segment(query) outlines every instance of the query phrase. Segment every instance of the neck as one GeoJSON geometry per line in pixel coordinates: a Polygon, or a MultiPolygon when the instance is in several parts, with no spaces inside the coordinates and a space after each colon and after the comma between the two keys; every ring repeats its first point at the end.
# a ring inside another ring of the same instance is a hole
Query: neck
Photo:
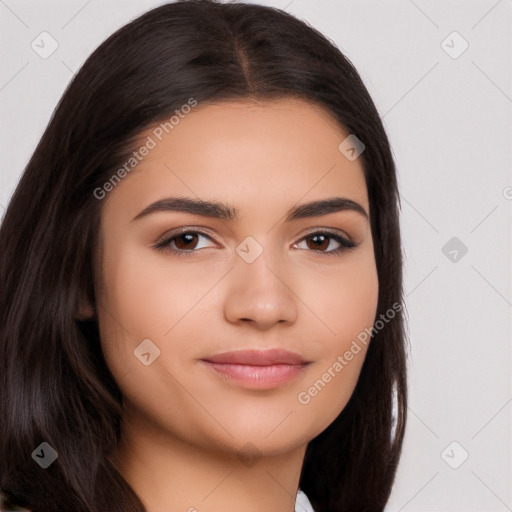
{"type": "Polygon", "coordinates": [[[261,454],[252,444],[247,444],[240,450],[215,448],[209,449],[191,444],[168,432],[159,434],[124,424],[122,440],[110,458],[121,474],[143,502],[148,512],[167,512],[172,511],[195,512],[260,512],[265,509],[274,512],[294,512],[299,479],[307,443],[285,453],[273,454],[261,454]]]}

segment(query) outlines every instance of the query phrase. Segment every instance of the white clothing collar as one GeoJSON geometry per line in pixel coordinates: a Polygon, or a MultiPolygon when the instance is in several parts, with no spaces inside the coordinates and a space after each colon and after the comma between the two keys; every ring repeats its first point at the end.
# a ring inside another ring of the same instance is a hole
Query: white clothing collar
{"type": "Polygon", "coordinates": [[[304,492],[299,488],[297,494],[296,502],[295,507],[295,512],[315,512],[308,498],[304,492]]]}

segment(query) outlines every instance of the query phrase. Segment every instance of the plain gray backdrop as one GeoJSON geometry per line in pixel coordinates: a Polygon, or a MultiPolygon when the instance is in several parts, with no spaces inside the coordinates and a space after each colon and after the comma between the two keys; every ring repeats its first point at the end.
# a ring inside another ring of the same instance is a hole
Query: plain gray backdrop
{"type": "MultiPolygon", "coordinates": [[[[376,104],[389,136],[398,169],[402,206],[401,218],[405,259],[405,287],[410,341],[408,422],[401,463],[387,512],[438,511],[512,511],[512,439],[511,334],[512,302],[511,270],[512,144],[512,0],[446,1],[416,0],[347,1],[321,0],[276,0],[253,2],[281,8],[306,21],[330,38],[356,66],[376,104]]],[[[2,216],[23,170],[68,82],[94,49],[117,28],[163,1],[64,0],[47,2],[0,0],[0,35],[2,46],[0,73],[1,150],[0,175],[0,203],[2,216]]]]}

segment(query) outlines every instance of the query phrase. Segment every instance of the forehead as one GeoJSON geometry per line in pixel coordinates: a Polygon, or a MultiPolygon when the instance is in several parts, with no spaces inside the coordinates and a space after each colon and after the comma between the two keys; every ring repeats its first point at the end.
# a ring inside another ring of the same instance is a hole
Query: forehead
{"type": "Polygon", "coordinates": [[[141,133],[136,144],[150,148],[112,193],[109,201],[121,193],[139,207],[168,195],[184,195],[248,205],[264,202],[269,205],[275,202],[285,202],[287,207],[303,198],[312,200],[340,193],[358,202],[368,209],[366,186],[361,159],[349,160],[339,148],[340,143],[350,134],[325,109],[302,99],[285,98],[277,100],[256,101],[252,100],[228,101],[212,104],[200,104],[167,117],[141,133]]]}
{"type": "Polygon", "coordinates": [[[348,134],[326,109],[311,102],[296,98],[283,98],[272,100],[250,100],[226,101],[210,104],[200,104],[179,115],[169,116],[145,131],[141,137],[150,136],[158,143],[165,140],[170,146],[185,143],[184,150],[197,149],[200,144],[202,154],[219,147],[219,141],[225,147],[230,145],[232,150],[247,149],[254,153],[258,148],[258,144],[264,144],[266,148],[275,148],[280,145],[284,150],[293,150],[304,153],[308,148],[313,153],[315,149],[322,151],[341,137],[345,138],[348,134]],[[306,139],[310,142],[305,148],[301,143],[306,139]]]}

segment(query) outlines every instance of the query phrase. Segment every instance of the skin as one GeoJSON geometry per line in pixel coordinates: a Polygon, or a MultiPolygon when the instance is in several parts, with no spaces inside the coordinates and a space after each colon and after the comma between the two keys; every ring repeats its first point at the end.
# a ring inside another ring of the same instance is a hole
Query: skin
{"type": "MultiPolygon", "coordinates": [[[[97,315],[105,358],[122,392],[124,408],[121,443],[110,458],[151,512],[177,511],[220,512],[293,511],[307,443],[330,425],[344,408],[355,388],[367,348],[363,348],[308,404],[299,403],[298,394],[308,390],[351,345],[359,333],[373,325],[377,308],[378,282],[369,220],[351,209],[285,222],[287,209],[307,202],[337,196],[351,199],[370,212],[361,159],[349,161],[337,148],[347,134],[324,110],[295,98],[261,102],[239,101],[197,106],[104,198],[100,234],[100,256],[95,264],[101,285],[97,291],[97,315]],[[251,390],[220,378],[199,360],[227,350],[277,348],[297,352],[312,363],[291,381],[271,390],[251,390]],[[172,211],[156,213],[131,221],[152,202],[172,196],[227,202],[240,210],[239,220],[219,219],[172,211]],[[186,252],[186,245],[178,242],[160,251],[152,246],[165,235],[170,238],[180,226],[207,232],[189,242],[189,256],[179,256],[171,250],[186,252]],[[335,231],[357,243],[357,248],[329,255],[340,244],[330,237],[317,250],[311,235],[322,230],[335,231]],[[133,353],[143,339],[151,339],[161,354],[147,367],[133,353]],[[252,263],[247,263],[235,249],[250,235],[264,250],[252,263]]],[[[149,129],[141,135],[141,141],[153,132],[149,129]]]]}

